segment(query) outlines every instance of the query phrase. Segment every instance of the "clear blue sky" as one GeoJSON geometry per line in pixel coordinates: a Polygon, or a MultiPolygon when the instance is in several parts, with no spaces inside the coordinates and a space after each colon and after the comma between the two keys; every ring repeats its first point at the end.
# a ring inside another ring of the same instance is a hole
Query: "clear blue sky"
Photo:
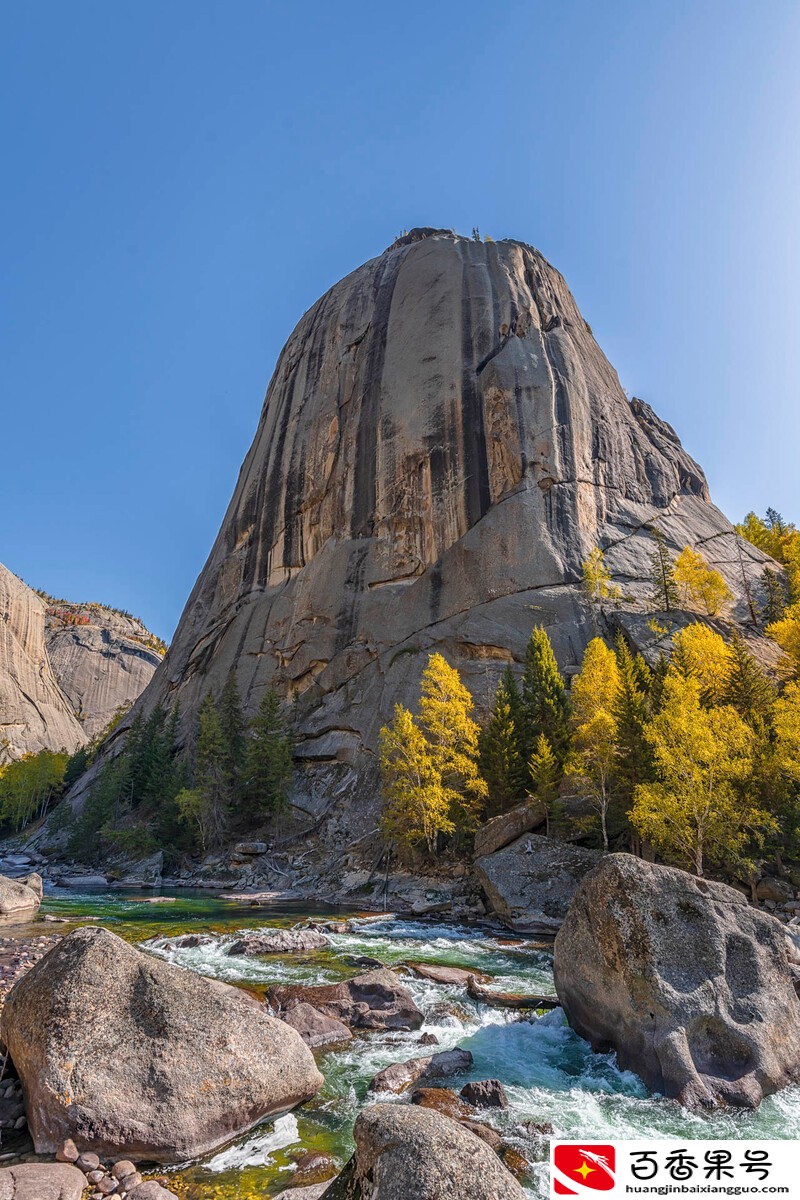
{"type": "Polygon", "coordinates": [[[164,0],[11,0],[2,13],[3,230],[2,425],[0,560],[28,581],[71,598],[104,600],[132,609],[168,638],[213,540],[255,427],[276,355],[302,312],[334,281],[387,246],[401,228],[430,223],[531,241],[563,272],[624,385],[672,422],[710,477],[714,499],[733,517],[771,504],[800,520],[800,317],[800,7],[795,0],[557,0],[508,0],[503,6],[438,0],[385,3],[164,0]]]}

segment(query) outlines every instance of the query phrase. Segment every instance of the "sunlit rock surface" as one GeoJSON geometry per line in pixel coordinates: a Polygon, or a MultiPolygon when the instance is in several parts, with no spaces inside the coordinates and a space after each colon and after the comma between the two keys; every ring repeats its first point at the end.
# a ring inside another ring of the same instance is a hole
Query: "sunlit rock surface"
{"type": "Polygon", "coordinates": [[[397,702],[414,705],[427,655],[438,649],[459,669],[482,705],[507,662],[521,662],[532,625],[546,626],[563,669],[575,668],[594,627],[579,587],[582,559],[599,543],[616,580],[631,598],[646,592],[653,519],[675,549],[690,541],[723,572],[736,596],[736,616],[746,616],[745,581],[755,584],[765,560],[758,550],[736,540],[730,522],[711,504],[703,472],[646,403],[628,400],[560,274],[534,248],[512,240],[485,244],[435,230],[414,231],[335,285],[302,317],[279,357],[255,435],[215,544],[185,608],[169,655],[146,691],[142,707],[179,701],[184,733],[188,735],[204,694],[219,691],[233,669],[250,714],[270,685],[300,702],[294,811],[336,848],[375,828],[377,733],[397,702]]]}

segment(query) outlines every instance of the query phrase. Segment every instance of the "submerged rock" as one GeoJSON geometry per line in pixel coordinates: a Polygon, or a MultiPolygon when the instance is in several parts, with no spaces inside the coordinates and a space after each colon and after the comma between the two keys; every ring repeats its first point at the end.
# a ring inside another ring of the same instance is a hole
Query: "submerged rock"
{"type": "Polygon", "coordinates": [[[0,1169],[0,1200],[80,1200],[87,1185],[85,1175],[76,1167],[68,1164],[27,1163],[0,1169]]]}
{"type": "Polygon", "coordinates": [[[329,943],[324,934],[312,929],[283,929],[277,928],[246,934],[231,945],[227,952],[231,956],[254,956],[312,951],[327,947],[329,943]]]}
{"type": "Polygon", "coordinates": [[[600,852],[539,835],[524,835],[504,849],[477,859],[474,865],[475,873],[497,916],[510,928],[521,931],[556,931],[564,919],[580,881],[598,862],[602,856],[600,852]]]}
{"type": "Polygon", "coordinates": [[[418,1081],[449,1077],[469,1070],[473,1061],[473,1055],[468,1051],[457,1048],[451,1050],[411,1059],[404,1062],[391,1064],[376,1074],[370,1082],[368,1090],[372,1092],[384,1092],[401,1093],[418,1081]]]}
{"type": "Polygon", "coordinates": [[[480,1138],[447,1117],[422,1107],[393,1104],[375,1104],[361,1113],[354,1126],[355,1154],[325,1195],[328,1200],[452,1200],[456,1197],[467,1197],[471,1200],[524,1200],[524,1192],[493,1151],[480,1138]]]}
{"type": "Polygon", "coordinates": [[[40,908],[43,891],[42,879],[39,874],[33,873],[21,879],[13,879],[0,875],[0,921],[5,922],[30,920],[40,908]]]}
{"type": "Polygon", "coordinates": [[[755,1108],[764,1097],[800,1079],[800,1006],[790,973],[790,959],[797,954],[779,922],[755,909],[734,889],[623,854],[608,856],[583,880],[555,943],[555,984],[570,1025],[598,1051],[616,1050],[620,1068],[635,1071],[649,1087],[694,1109],[725,1104],[755,1108]]]}
{"type": "Polygon", "coordinates": [[[80,928],[61,941],[11,990],[3,1010],[0,1030],[22,1081],[29,1124],[37,1154],[54,1152],[70,1137],[79,1150],[166,1163],[180,1162],[208,1153],[266,1116],[283,1111],[311,1097],[323,1083],[310,1051],[295,1031],[269,1015],[263,1005],[245,992],[143,954],[103,928],[80,928]]]}
{"type": "Polygon", "coordinates": [[[425,1019],[408,990],[388,968],[379,968],[340,983],[314,986],[277,986],[269,989],[268,998],[280,1013],[286,1012],[295,1004],[301,1001],[307,1003],[324,1014],[339,1019],[354,1028],[383,1030],[419,1029],[425,1019]]]}

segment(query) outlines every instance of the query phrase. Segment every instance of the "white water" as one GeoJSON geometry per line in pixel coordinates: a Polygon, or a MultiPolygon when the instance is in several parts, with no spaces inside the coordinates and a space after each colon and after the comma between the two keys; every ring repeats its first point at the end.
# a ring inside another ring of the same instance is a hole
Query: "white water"
{"type": "MultiPolygon", "coordinates": [[[[613,1055],[597,1055],[567,1027],[560,1008],[530,1019],[473,1002],[460,987],[440,985],[409,976],[403,979],[426,1018],[421,1032],[360,1035],[343,1050],[326,1055],[320,1065],[327,1081],[318,1098],[302,1111],[307,1122],[329,1130],[340,1130],[345,1148],[350,1146],[350,1127],[364,1104],[390,1098],[366,1093],[371,1077],[388,1064],[431,1052],[419,1046],[420,1033],[435,1033],[443,1050],[458,1046],[471,1051],[475,1060],[467,1076],[443,1081],[458,1090],[467,1079],[498,1078],[504,1085],[511,1105],[507,1111],[491,1110],[478,1115],[501,1131],[504,1137],[541,1163],[532,1195],[546,1195],[545,1166],[548,1141],[520,1127],[522,1121],[550,1122],[557,1137],[600,1140],[628,1138],[800,1138],[800,1088],[790,1089],[765,1101],[756,1113],[689,1114],[675,1103],[650,1094],[635,1075],[618,1069],[613,1055]]],[[[329,936],[328,954],[259,959],[230,956],[225,952],[237,935],[222,935],[210,944],[191,949],[176,949],[163,937],[145,943],[148,950],[202,973],[229,982],[276,983],[323,983],[355,972],[342,960],[345,955],[368,955],[390,965],[409,959],[473,967],[491,974],[493,988],[539,994],[553,991],[550,953],[535,945],[507,946],[487,934],[460,927],[399,920],[353,922],[353,933],[329,936]]],[[[279,1139],[298,1133],[280,1118],[269,1132],[249,1137],[205,1165],[213,1171],[266,1162],[274,1149],[291,1143],[279,1139]]]]}

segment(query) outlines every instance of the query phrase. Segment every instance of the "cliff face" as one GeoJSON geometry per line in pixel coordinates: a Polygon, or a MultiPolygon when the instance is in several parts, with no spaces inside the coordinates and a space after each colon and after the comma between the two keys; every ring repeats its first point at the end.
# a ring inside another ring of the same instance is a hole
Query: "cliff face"
{"type": "Polygon", "coordinates": [[[673,547],[695,544],[728,579],[744,617],[743,580],[758,575],[764,557],[748,544],[739,549],[729,521],[711,504],[703,472],[682,447],[674,431],[640,401],[629,402],[559,273],[532,247],[513,241],[484,244],[434,230],[416,231],[335,285],[302,317],[279,358],[256,433],[216,542],[186,606],[169,655],[145,693],[144,706],[179,701],[185,729],[208,690],[218,693],[232,668],[251,712],[269,685],[300,699],[302,764],[294,801],[311,819],[327,814],[326,830],[339,841],[374,827],[376,735],[397,701],[414,705],[426,656],[436,648],[458,667],[480,701],[488,695],[506,661],[521,660],[532,624],[546,625],[563,668],[576,667],[593,626],[579,587],[582,559],[599,543],[616,580],[632,598],[645,591],[652,543],[645,526],[655,519],[673,547]]]}
{"type": "Polygon", "coordinates": [[[85,741],[85,733],[60,689],[50,666],[45,640],[45,606],[37,594],[0,564],[0,764],[23,753],[48,748],[74,750],[85,741]]]}
{"type": "Polygon", "coordinates": [[[46,642],[51,665],[62,691],[81,722],[86,737],[90,739],[103,730],[120,706],[132,703],[144,689],[163,657],[164,647],[137,618],[99,604],[77,605],[61,601],[47,601],[46,642]]]}
{"type": "Polygon", "coordinates": [[[119,707],[139,697],[163,657],[164,647],[137,619],[100,605],[78,605],[41,597],[0,564],[0,762],[43,748],[75,750],[103,729],[119,707]]]}

